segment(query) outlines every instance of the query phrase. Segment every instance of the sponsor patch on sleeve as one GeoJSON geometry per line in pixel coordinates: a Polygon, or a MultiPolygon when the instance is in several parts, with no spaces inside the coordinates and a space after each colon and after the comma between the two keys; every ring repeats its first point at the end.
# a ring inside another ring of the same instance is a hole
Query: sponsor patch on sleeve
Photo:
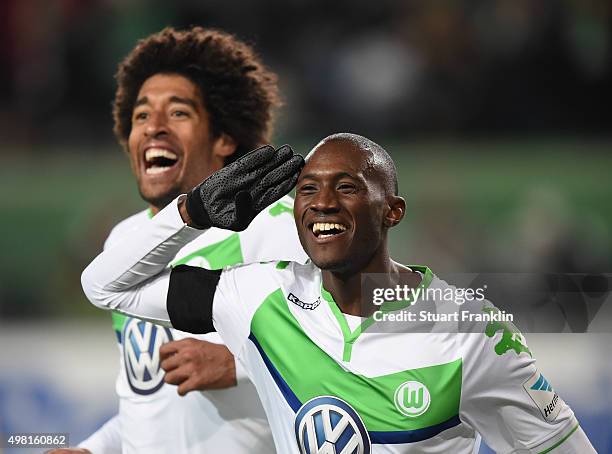
{"type": "Polygon", "coordinates": [[[554,390],[543,374],[537,371],[523,384],[524,389],[533,401],[540,411],[545,420],[551,422],[555,420],[565,403],[554,390]]]}

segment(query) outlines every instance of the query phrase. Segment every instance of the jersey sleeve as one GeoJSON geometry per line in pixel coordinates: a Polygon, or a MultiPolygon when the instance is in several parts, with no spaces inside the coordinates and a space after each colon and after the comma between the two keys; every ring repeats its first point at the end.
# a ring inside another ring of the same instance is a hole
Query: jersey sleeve
{"type": "MultiPolygon", "coordinates": [[[[555,391],[553,386],[538,368],[524,337],[510,321],[488,321],[470,332],[459,336],[462,346],[464,362],[460,418],[478,432],[492,449],[500,453],[518,452],[587,453],[595,452],[570,408],[555,391]]],[[[500,312],[494,308],[485,306],[483,311],[500,312]]]]}
{"type": "Polygon", "coordinates": [[[300,244],[293,215],[293,198],[286,196],[260,212],[246,230],[240,233],[240,239],[243,258],[243,263],[252,263],[282,260],[304,263],[308,258],[300,244]]]}
{"type": "Polygon", "coordinates": [[[121,221],[113,227],[104,242],[103,249],[107,249],[118,241],[120,241],[123,236],[140,228],[144,223],[149,221],[152,217],[148,209],[137,213],[121,221]]]}
{"type": "Polygon", "coordinates": [[[169,325],[169,319],[166,307],[166,297],[168,290],[170,270],[168,265],[182,247],[196,238],[204,232],[185,225],[180,216],[176,199],[139,229],[134,229],[127,232],[100,254],[84,271],[81,277],[83,289],[88,299],[96,306],[162,324],[169,325]]]}
{"type": "Polygon", "coordinates": [[[121,454],[122,450],[121,435],[118,415],[117,414],[95,432],[77,446],[88,450],[93,454],[121,454]]]}

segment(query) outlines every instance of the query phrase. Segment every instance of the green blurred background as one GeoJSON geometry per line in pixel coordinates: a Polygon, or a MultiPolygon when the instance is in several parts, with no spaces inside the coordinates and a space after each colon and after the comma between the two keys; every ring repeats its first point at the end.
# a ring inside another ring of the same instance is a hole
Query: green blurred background
{"type": "MultiPolygon", "coordinates": [[[[541,138],[526,140],[426,140],[416,141],[382,140],[397,162],[401,194],[407,199],[408,209],[404,221],[392,231],[391,242],[394,258],[406,263],[424,263],[439,272],[529,272],[546,271],[569,272],[602,272],[609,271],[612,223],[610,171],[612,164],[611,144],[603,140],[541,138]]],[[[4,253],[0,271],[2,275],[2,312],[4,317],[107,317],[104,313],[86,304],[78,282],[79,273],[101,249],[105,237],[115,223],[144,207],[130,173],[128,160],[119,147],[111,147],[91,157],[62,150],[50,150],[33,158],[17,152],[6,158],[0,172],[0,199],[4,213],[0,245],[4,253]]],[[[303,155],[315,144],[315,140],[290,141],[303,155]]]]}

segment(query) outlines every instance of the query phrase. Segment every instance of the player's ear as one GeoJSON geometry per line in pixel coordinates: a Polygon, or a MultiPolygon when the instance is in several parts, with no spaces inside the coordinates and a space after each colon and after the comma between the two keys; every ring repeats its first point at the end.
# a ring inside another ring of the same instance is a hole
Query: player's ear
{"type": "Polygon", "coordinates": [[[402,219],[405,213],[406,205],[405,200],[399,196],[391,195],[388,199],[388,208],[384,218],[384,222],[385,226],[389,227],[393,227],[398,224],[402,219]]]}
{"type": "Polygon", "coordinates": [[[224,133],[223,133],[213,141],[212,148],[212,152],[213,156],[219,158],[224,159],[233,154],[236,150],[237,146],[237,142],[230,136],[224,133]]]}

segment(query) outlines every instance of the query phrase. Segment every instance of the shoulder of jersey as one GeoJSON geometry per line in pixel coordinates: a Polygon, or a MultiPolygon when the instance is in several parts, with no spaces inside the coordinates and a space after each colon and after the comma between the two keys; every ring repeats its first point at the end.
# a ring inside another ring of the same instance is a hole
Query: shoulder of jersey
{"type": "Polygon", "coordinates": [[[299,279],[304,278],[309,280],[313,279],[314,275],[318,272],[318,268],[307,258],[304,262],[292,261],[277,261],[271,262],[271,265],[282,274],[292,279],[299,279]]]}
{"type": "MultiPolygon", "coordinates": [[[[318,270],[314,264],[308,259],[303,263],[295,261],[275,260],[257,263],[257,265],[261,266],[268,270],[278,274],[283,280],[294,281],[303,279],[312,280],[315,274],[318,270]]],[[[254,265],[247,263],[242,263],[229,267],[229,269],[237,269],[254,265]]]]}
{"type": "Polygon", "coordinates": [[[287,217],[293,220],[293,211],[294,199],[287,195],[268,206],[263,210],[255,217],[254,221],[260,220],[262,218],[275,220],[276,219],[283,219],[286,217],[280,215],[285,214],[290,214],[287,217]]]}
{"type": "Polygon", "coordinates": [[[241,237],[246,241],[256,242],[258,246],[260,254],[257,256],[266,257],[268,260],[281,259],[296,261],[302,263],[306,262],[308,258],[299,241],[298,235],[293,214],[293,198],[286,196],[267,207],[258,214],[248,228],[243,232],[241,232],[241,237]]]}
{"type": "Polygon", "coordinates": [[[149,212],[150,210],[146,209],[142,211],[130,216],[116,224],[111,231],[105,242],[104,246],[105,248],[112,244],[115,239],[128,232],[139,227],[144,222],[150,219],[149,212]]]}
{"type": "Polygon", "coordinates": [[[275,229],[285,229],[292,226],[295,230],[293,216],[293,199],[287,196],[286,196],[268,206],[255,216],[246,230],[240,233],[260,234],[262,229],[266,230],[275,229]]]}

